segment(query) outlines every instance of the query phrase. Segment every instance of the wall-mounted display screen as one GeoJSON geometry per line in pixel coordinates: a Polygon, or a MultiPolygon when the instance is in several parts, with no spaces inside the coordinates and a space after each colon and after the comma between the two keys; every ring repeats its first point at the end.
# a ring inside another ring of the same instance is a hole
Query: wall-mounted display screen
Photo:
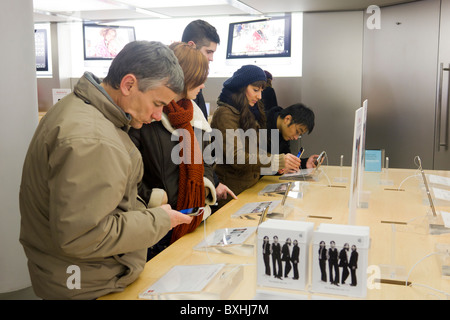
{"type": "Polygon", "coordinates": [[[127,43],[136,40],[134,27],[100,25],[88,24],[84,24],[83,27],[84,49],[84,60],[110,60],[114,58],[127,43]]]}
{"type": "Polygon", "coordinates": [[[49,71],[48,56],[48,47],[47,30],[45,29],[35,29],[35,40],[36,62],[36,71],[49,71]]]}
{"type": "Polygon", "coordinates": [[[34,27],[35,49],[36,67],[36,76],[39,78],[47,78],[52,77],[52,64],[51,39],[50,24],[35,24],[34,27]]]}
{"type": "Polygon", "coordinates": [[[229,23],[229,29],[227,51],[226,59],[254,58],[269,57],[291,57],[291,14],[286,15],[273,17],[265,19],[250,21],[229,23]]]}

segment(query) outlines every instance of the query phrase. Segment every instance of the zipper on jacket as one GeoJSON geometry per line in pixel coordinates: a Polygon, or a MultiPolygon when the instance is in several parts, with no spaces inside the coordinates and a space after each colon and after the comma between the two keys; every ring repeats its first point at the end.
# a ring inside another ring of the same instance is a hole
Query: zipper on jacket
{"type": "MultiPolygon", "coordinates": [[[[160,161],[161,159],[160,164],[161,170],[160,175],[164,188],[164,190],[167,190],[166,179],[165,181],[164,171],[165,173],[164,166],[164,160],[163,162],[164,157],[160,134],[159,130],[155,130],[155,132],[157,135],[157,139],[160,153],[159,153],[161,156],[160,161]]],[[[166,130],[164,127],[163,130],[166,130]]]]}

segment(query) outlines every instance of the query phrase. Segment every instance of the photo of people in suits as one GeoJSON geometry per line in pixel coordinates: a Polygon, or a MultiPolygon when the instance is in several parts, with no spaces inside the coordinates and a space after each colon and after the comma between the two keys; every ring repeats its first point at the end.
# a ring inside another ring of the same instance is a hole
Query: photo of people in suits
{"type": "Polygon", "coordinates": [[[324,283],[329,283],[337,287],[345,285],[353,286],[357,286],[357,271],[359,253],[358,255],[356,244],[351,246],[351,253],[349,243],[344,243],[343,247],[339,250],[336,246],[336,241],[330,241],[329,245],[331,247],[327,248],[325,241],[320,241],[317,253],[318,261],[318,268],[320,276],[320,281],[324,283]],[[350,277],[350,283],[347,283],[349,275],[350,277]],[[326,267],[328,262],[328,268],[326,267]]]}
{"type": "Polygon", "coordinates": [[[261,243],[259,246],[260,254],[259,263],[261,263],[259,274],[260,279],[268,283],[278,283],[276,284],[289,283],[297,282],[301,279],[304,283],[306,277],[300,272],[304,271],[301,266],[301,255],[302,250],[299,244],[299,239],[293,239],[292,237],[288,237],[282,242],[277,235],[270,236],[264,235],[261,243]]]}
{"type": "Polygon", "coordinates": [[[300,250],[297,240],[293,240],[293,248],[291,253],[291,257],[293,273],[293,278],[294,280],[298,280],[299,278],[299,271],[298,266],[299,262],[300,250]]]}
{"type": "Polygon", "coordinates": [[[292,290],[305,290],[310,278],[310,270],[311,266],[310,251],[314,223],[301,221],[290,221],[278,219],[268,219],[258,226],[257,236],[256,257],[256,275],[257,287],[267,287],[280,288],[292,290]]]}
{"type": "Polygon", "coordinates": [[[370,237],[369,228],[364,226],[343,225],[329,224],[320,224],[313,233],[311,264],[312,267],[310,287],[312,292],[355,297],[366,297],[368,288],[366,279],[368,279],[368,257],[370,246],[370,237]]]}
{"type": "Polygon", "coordinates": [[[274,236],[273,238],[273,242],[271,248],[272,248],[271,253],[272,257],[273,269],[273,274],[275,278],[281,279],[282,275],[282,271],[281,250],[281,246],[279,242],[278,241],[278,236],[274,236]]]}

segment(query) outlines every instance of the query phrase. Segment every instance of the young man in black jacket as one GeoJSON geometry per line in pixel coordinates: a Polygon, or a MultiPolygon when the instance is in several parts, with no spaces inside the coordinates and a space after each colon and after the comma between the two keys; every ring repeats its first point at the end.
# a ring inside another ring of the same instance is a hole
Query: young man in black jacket
{"type": "MultiPolygon", "coordinates": [[[[303,135],[307,133],[310,134],[314,128],[315,120],[315,116],[312,110],[300,103],[298,103],[283,109],[282,107],[276,106],[270,109],[266,115],[267,121],[267,152],[271,154],[271,147],[272,143],[271,138],[271,130],[279,130],[279,139],[278,143],[279,149],[278,153],[285,153],[283,154],[291,153],[290,142],[292,140],[296,140],[303,135]]],[[[313,155],[308,158],[301,158],[301,169],[315,167],[314,161],[317,159],[318,155],[313,155]]]]}
{"type": "MultiPolygon", "coordinates": [[[[181,41],[189,44],[194,46],[198,50],[202,52],[208,59],[209,63],[213,61],[213,56],[217,48],[220,43],[220,38],[217,32],[215,27],[211,25],[207,22],[199,19],[189,23],[184,30],[181,41]]],[[[203,96],[202,91],[200,91],[195,101],[202,111],[206,119],[208,118],[208,114],[206,108],[206,104],[203,96]]]]}

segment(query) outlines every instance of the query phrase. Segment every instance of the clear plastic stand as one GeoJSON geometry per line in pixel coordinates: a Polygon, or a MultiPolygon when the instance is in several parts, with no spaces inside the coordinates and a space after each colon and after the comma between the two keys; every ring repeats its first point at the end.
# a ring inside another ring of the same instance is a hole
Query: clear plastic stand
{"type": "Polygon", "coordinates": [[[284,197],[287,191],[287,197],[295,199],[302,199],[307,188],[310,182],[298,181],[294,181],[292,182],[288,182],[272,184],[266,185],[258,194],[258,196],[270,196],[274,197],[279,196],[284,197]]]}
{"type": "Polygon", "coordinates": [[[450,234],[450,228],[447,228],[444,224],[440,211],[438,211],[436,216],[435,216],[430,212],[428,213],[427,218],[429,234],[431,235],[435,235],[450,234]]]}
{"type": "Polygon", "coordinates": [[[348,181],[348,177],[343,177],[342,173],[343,165],[343,160],[344,156],[342,154],[340,157],[340,172],[339,177],[334,177],[333,182],[336,183],[347,183],[348,181]]]}
{"type": "Polygon", "coordinates": [[[440,243],[436,244],[436,249],[438,260],[439,266],[441,270],[441,274],[444,279],[449,280],[450,278],[450,244],[445,244],[440,243]]]}
{"type": "Polygon", "coordinates": [[[394,184],[393,180],[389,178],[389,157],[386,157],[385,160],[385,166],[383,170],[382,176],[379,183],[381,185],[390,186],[394,185],[394,184]]]}
{"type": "Polygon", "coordinates": [[[359,191],[358,194],[358,208],[368,208],[369,206],[371,192],[369,191],[359,191]]]}
{"type": "Polygon", "coordinates": [[[249,256],[253,255],[254,249],[255,235],[256,227],[240,227],[238,228],[228,228],[216,230],[199,243],[193,249],[197,251],[228,254],[242,256],[249,256]]]}
{"type": "Polygon", "coordinates": [[[387,265],[379,265],[381,273],[381,277],[380,282],[383,283],[401,283],[402,281],[404,285],[407,277],[406,270],[404,266],[400,266],[396,264],[396,246],[397,248],[396,241],[396,223],[391,223],[391,233],[392,237],[391,244],[390,260],[391,263],[387,265]]]}
{"type": "Polygon", "coordinates": [[[293,173],[285,174],[279,177],[279,180],[303,181],[307,182],[308,181],[319,181],[319,171],[321,171],[317,168],[311,168],[307,169],[301,169],[300,171],[293,173]]]}
{"type": "Polygon", "coordinates": [[[251,203],[246,204],[237,211],[231,215],[231,218],[236,218],[250,220],[259,220],[264,212],[268,209],[267,216],[268,218],[279,219],[284,219],[289,212],[290,207],[281,204],[282,200],[275,200],[271,201],[266,201],[251,203]]]}
{"type": "Polygon", "coordinates": [[[217,265],[203,265],[175,266],[170,270],[160,279],[155,283],[139,294],[139,299],[158,300],[227,300],[243,278],[243,265],[223,264],[217,265]],[[194,269],[196,273],[194,277],[194,269]]]}

